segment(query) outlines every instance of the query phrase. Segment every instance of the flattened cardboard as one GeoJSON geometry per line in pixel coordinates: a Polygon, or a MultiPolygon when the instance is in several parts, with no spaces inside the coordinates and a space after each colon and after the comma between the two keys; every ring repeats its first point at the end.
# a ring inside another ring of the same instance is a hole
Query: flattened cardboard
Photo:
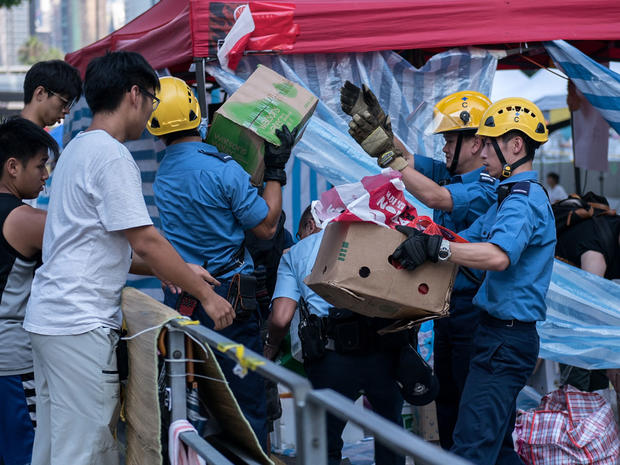
{"type": "Polygon", "coordinates": [[[206,142],[217,147],[219,151],[231,155],[252,177],[252,183],[258,185],[262,183],[264,168],[264,139],[278,146],[282,143],[274,133],[285,124],[292,130],[299,126],[298,141],[308,120],[315,110],[318,100],[313,94],[299,85],[290,81],[267,67],[259,65],[256,70],[238,90],[216,111],[206,142]]]}
{"type": "Polygon", "coordinates": [[[366,316],[396,319],[408,319],[412,320],[438,318],[448,315],[450,297],[457,269],[456,265],[446,262],[424,264],[413,271],[399,270],[393,267],[388,261],[388,257],[405,238],[402,233],[370,223],[355,222],[351,223],[332,222],[326,228],[312,272],[304,281],[314,291],[335,307],[346,308],[366,316]]]}

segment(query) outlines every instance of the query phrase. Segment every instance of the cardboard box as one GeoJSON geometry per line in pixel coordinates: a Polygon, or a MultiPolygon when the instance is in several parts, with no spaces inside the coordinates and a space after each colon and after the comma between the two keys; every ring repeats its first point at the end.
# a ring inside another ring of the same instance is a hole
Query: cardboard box
{"type": "Polygon", "coordinates": [[[318,100],[313,94],[299,85],[290,81],[267,67],[259,65],[256,70],[247,80],[216,112],[206,142],[217,147],[219,151],[231,155],[252,177],[252,183],[259,186],[262,182],[264,167],[263,157],[264,153],[263,139],[279,146],[281,141],[275,135],[275,130],[286,124],[291,131],[296,127],[300,127],[296,140],[301,137],[304,127],[315,110],[318,100]]]}
{"type": "Polygon", "coordinates": [[[413,271],[398,270],[388,263],[388,257],[405,238],[400,232],[370,223],[352,223],[332,222],[326,228],[312,272],[304,281],[308,286],[332,305],[373,317],[416,320],[448,316],[449,300],[457,269],[456,265],[446,262],[424,264],[413,271]]]}
{"type": "Polygon", "coordinates": [[[403,428],[421,437],[425,440],[431,442],[439,442],[439,437],[436,410],[436,403],[434,401],[424,406],[414,406],[410,405],[405,402],[402,410],[403,424],[403,428]]]}

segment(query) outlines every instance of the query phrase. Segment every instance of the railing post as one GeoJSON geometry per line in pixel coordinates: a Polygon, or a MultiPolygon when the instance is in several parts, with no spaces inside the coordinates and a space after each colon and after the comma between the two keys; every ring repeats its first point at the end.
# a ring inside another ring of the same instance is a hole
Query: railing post
{"type": "Polygon", "coordinates": [[[317,404],[307,402],[304,394],[302,398],[294,398],[295,412],[297,465],[327,465],[326,414],[326,410],[317,404]]]}
{"type": "Polygon", "coordinates": [[[168,326],[168,361],[167,361],[169,384],[170,388],[169,395],[169,400],[171,408],[171,422],[178,420],[187,418],[186,395],[185,346],[185,337],[183,331],[168,326]]]}

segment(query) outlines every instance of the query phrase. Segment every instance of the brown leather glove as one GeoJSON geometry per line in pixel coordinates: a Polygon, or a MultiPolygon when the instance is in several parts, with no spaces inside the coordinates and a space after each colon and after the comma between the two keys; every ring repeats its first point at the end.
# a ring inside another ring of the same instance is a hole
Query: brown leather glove
{"type": "Polygon", "coordinates": [[[352,116],[355,114],[367,111],[377,119],[381,124],[385,121],[386,116],[376,97],[369,87],[363,84],[361,89],[347,80],[340,91],[341,95],[341,107],[345,113],[352,116]]]}
{"type": "Polygon", "coordinates": [[[386,117],[382,125],[379,120],[368,111],[360,113],[354,114],[349,126],[349,133],[362,147],[370,156],[377,159],[377,163],[383,168],[389,167],[400,172],[408,165],[406,160],[403,157],[402,151],[394,145],[394,138],[391,126],[391,121],[389,116],[386,117]]]}

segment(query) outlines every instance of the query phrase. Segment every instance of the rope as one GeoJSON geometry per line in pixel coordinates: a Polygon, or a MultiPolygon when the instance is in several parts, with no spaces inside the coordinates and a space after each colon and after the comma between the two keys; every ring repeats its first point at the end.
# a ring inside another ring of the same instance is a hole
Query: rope
{"type": "Polygon", "coordinates": [[[520,56],[527,61],[532,63],[540,68],[545,70],[559,77],[568,81],[569,81],[569,78],[559,73],[552,70],[548,67],[545,66],[526,56],[521,54],[520,56]]]}
{"type": "Polygon", "coordinates": [[[223,353],[230,351],[234,351],[235,357],[237,360],[237,364],[233,370],[234,374],[242,378],[246,376],[249,370],[255,371],[258,366],[264,365],[264,361],[257,358],[245,356],[245,346],[241,344],[217,344],[217,350],[223,353]]]}
{"type": "MultiPolygon", "coordinates": [[[[209,377],[204,375],[196,374],[194,372],[193,376],[196,377],[202,378],[213,381],[219,382],[224,384],[228,384],[228,381],[220,379],[209,377]]],[[[167,376],[172,377],[186,377],[187,373],[185,374],[174,374],[176,375],[167,374],[167,376]]]]}

